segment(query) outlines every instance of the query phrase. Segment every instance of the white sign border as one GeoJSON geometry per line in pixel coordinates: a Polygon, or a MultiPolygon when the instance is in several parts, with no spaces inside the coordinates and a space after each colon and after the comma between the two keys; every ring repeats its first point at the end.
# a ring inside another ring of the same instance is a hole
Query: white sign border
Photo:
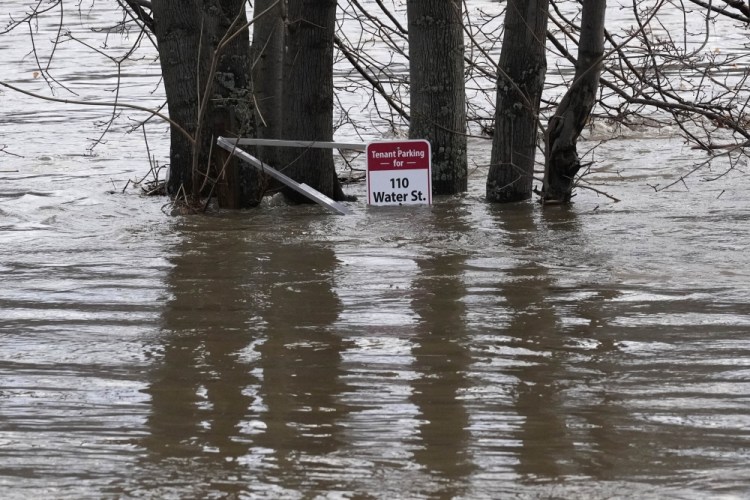
{"type": "Polygon", "coordinates": [[[420,142],[425,144],[428,157],[428,169],[406,169],[402,170],[394,168],[394,169],[377,170],[376,172],[391,172],[416,171],[427,170],[427,186],[428,190],[427,197],[427,203],[407,203],[404,205],[413,206],[431,206],[433,202],[432,189],[432,168],[431,143],[425,139],[403,139],[401,140],[380,140],[367,143],[365,148],[366,160],[367,205],[379,207],[398,206],[404,206],[400,203],[378,204],[372,203],[371,173],[369,166],[369,153],[371,145],[380,144],[399,144],[420,142]]]}

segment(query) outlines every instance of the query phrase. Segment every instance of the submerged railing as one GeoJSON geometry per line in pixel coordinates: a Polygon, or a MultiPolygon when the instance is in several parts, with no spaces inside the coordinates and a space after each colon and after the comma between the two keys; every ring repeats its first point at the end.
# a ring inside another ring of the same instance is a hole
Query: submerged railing
{"type": "Polygon", "coordinates": [[[346,215],[352,213],[348,208],[306,184],[297,182],[238,147],[246,145],[265,146],[340,149],[346,149],[360,151],[365,151],[366,144],[314,141],[281,140],[245,138],[233,139],[218,136],[217,144],[228,152],[262,172],[272,177],[292,189],[313,201],[340,215],[346,215]]]}

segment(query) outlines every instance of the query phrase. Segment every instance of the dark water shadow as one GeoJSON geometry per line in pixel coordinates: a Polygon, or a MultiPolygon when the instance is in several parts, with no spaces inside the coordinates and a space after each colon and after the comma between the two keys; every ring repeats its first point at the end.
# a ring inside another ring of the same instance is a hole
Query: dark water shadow
{"type": "MultiPolygon", "coordinates": [[[[473,249],[440,249],[417,261],[419,272],[413,283],[411,306],[420,318],[416,328],[412,351],[414,358],[413,368],[417,376],[412,383],[413,392],[410,399],[417,408],[420,421],[417,445],[414,456],[418,464],[434,477],[437,498],[453,498],[465,495],[470,475],[475,469],[469,450],[469,416],[462,397],[470,385],[467,374],[472,360],[467,345],[467,323],[465,302],[466,289],[463,279],[465,264],[473,249]]],[[[464,234],[469,230],[464,207],[443,204],[433,207],[435,233],[441,238],[464,234]]]]}
{"type": "Polygon", "coordinates": [[[191,495],[236,495],[287,489],[291,491],[325,488],[324,457],[338,449],[338,421],[347,410],[338,405],[341,340],[327,327],[337,319],[341,306],[331,287],[337,264],[333,251],[316,243],[283,241],[283,235],[249,232],[236,222],[207,221],[184,230],[183,242],[174,249],[167,284],[172,297],[164,308],[161,354],[148,378],[152,410],[147,422],[148,435],[140,442],[147,452],[140,466],[145,469],[139,489],[175,492],[189,490],[191,495]]]}
{"type": "Polygon", "coordinates": [[[263,315],[266,325],[266,339],[258,349],[261,356],[260,365],[263,375],[260,395],[266,407],[261,416],[266,430],[257,436],[256,444],[269,451],[270,468],[267,479],[294,491],[323,491],[334,489],[336,473],[339,468],[335,455],[342,443],[342,422],[351,410],[340,402],[340,395],[348,389],[342,379],[341,354],[344,347],[341,337],[330,327],[338,318],[342,305],[333,288],[338,262],[332,249],[309,242],[281,246],[274,249],[268,265],[271,282],[263,315]]]}
{"type": "Polygon", "coordinates": [[[171,298],[163,309],[160,355],[149,375],[150,383],[146,392],[151,396],[151,413],[147,421],[148,434],[141,443],[147,452],[142,465],[147,471],[141,479],[148,490],[179,491],[183,487],[205,492],[217,489],[226,494],[238,494],[242,487],[227,478],[243,476],[240,458],[248,454],[252,443],[242,431],[255,399],[252,394],[261,381],[252,370],[252,363],[247,355],[253,344],[264,337],[264,329],[259,317],[258,287],[257,276],[262,273],[262,262],[267,256],[248,242],[244,230],[210,227],[213,222],[196,219],[184,228],[181,243],[177,244],[170,259],[172,266],[166,281],[171,298]],[[203,479],[197,488],[196,477],[203,479]]]}
{"type": "Polygon", "coordinates": [[[517,472],[525,482],[556,481],[575,476],[605,477],[612,466],[610,458],[622,451],[610,437],[613,430],[607,418],[619,409],[604,395],[587,391],[589,384],[600,385],[603,374],[600,356],[613,349],[611,342],[593,349],[583,341],[592,341],[592,329],[604,321],[597,315],[603,299],[583,300],[584,307],[570,307],[578,290],[561,290],[552,269],[566,266],[574,270],[576,261],[587,258],[577,217],[573,210],[556,208],[541,210],[530,205],[521,205],[496,213],[497,223],[507,230],[509,246],[515,249],[520,257],[520,264],[509,269],[505,297],[510,316],[505,332],[510,338],[509,346],[517,350],[515,367],[509,372],[518,379],[514,394],[515,409],[522,420],[517,432],[519,442],[517,472]],[[579,327],[570,328],[565,324],[573,318],[579,327]],[[580,315],[589,316],[587,326],[583,327],[580,315]]]}

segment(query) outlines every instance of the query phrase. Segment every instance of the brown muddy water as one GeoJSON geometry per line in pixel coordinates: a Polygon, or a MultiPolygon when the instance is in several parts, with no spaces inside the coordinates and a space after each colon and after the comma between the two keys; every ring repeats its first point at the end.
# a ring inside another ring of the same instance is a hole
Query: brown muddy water
{"type": "MultiPolygon", "coordinates": [[[[0,488],[4,498],[206,498],[229,497],[308,498],[744,497],[750,493],[750,293],[747,246],[748,196],[741,176],[691,190],[655,193],[644,184],[680,161],[656,168],[648,139],[612,142],[598,180],[623,201],[615,204],[584,191],[571,209],[541,208],[532,203],[495,207],[481,201],[484,171],[474,173],[470,194],[437,200],[432,208],[375,209],[351,202],[352,216],[334,216],[317,207],[268,206],[258,210],[175,218],[162,214],[163,199],[141,197],[136,189],[109,195],[110,176],[119,187],[143,165],[119,159],[5,159],[3,169],[18,163],[21,171],[3,174],[0,192],[0,346],[0,488]],[[631,159],[634,143],[643,147],[643,158],[631,159]]],[[[659,141],[681,152],[678,141],[659,141]]],[[[362,185],[347,188],[362,196],[362,185]]]]}
{"type": "MultiPolygon", "coordinates": [[[[473,140],[470,191],[464,196],[436,198],[434,207],[368,208],[363,201],[349,203],[353,215],[336,217],[317,207],[292,207],[272,202],[257,210],[185,217],[164,215],[164,198],[144,197],[126,182],[148,171],[142,136],[128,133],[124,117],[92,155],[84,155],[87,143],[101,132],[92,121],[106,119],[106,112],[54,106],[0,92],[0,142],[9,146],[0,158],[0,498],[53,498],[745,498],[750,496],[750,263],[748,232],[750,197],[741,167],[712,182],[702,181],[723,171],[720,166],[658,193],[648,185],[666,184],[704,158],[667,132],[633,131],[597,149],[591,183],[622,200],[618,203],[583,189],[570,209],[534,205],[490,206],[482,200],[489,144],[473,140]]],[[[141,86],[123,89],[148,98],[155,67],[146,63],[127,69],[141,86]]],[[[25,67],[11,81],[44,87],[29,75],[35,64],[6,46],[0,54],[25,67]]],[[[75,66],[66,77],[87,88],[106,89],[112,75],[96,78],[75,66]]],[[[151,125],[152,146],[162,160],[167,153],[163,126],[151,125]]],[[[345,189],[365,200],[363,183],[345,189]]]]}

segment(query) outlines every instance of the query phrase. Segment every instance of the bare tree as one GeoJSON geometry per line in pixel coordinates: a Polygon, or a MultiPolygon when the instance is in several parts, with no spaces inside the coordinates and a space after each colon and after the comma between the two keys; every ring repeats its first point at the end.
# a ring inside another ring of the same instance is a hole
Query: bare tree
{"type": "Polygon", "coordinates": [[[547,72],[545,41],[547,22],[548,0],[508,0],[504,22],[505,30],[497,77],[497,98],[490,170],[487,179],[486,198],[492,202],[509,202],[531,198],[532,192],[539,119],[539,108],[547,72]]]}
{"type": "MultiPolygon", "coordinates": [[[[746,128],[749,97],[746,89],[749,70],[738,54],[711,48],[708,43],[713,31],[746,30],[750,23],[744,3],[732,1],[714,2],[691,0],[692,8],[686,4],[679,5],[663,0],[652,2],[632,0],[630,8],[634,25],[630,30],[618,32],[605,31],[605,40],[610,46],[605,56],[600,80],[601,90],[589,121],[593,123],[605,121],[623,130],[671,127],[676,126],[687,142],[707,152],[706,158],[697,162],[687,173],[676,174],[673,181],[653,185],[654,189],[662,190],[681,183],[688,177],[705,170],[704,180],[716,180],[736,167],[745,155],[745,148],[750,142],[750,134],[746,128]],[[717,174],[711,166],[725,165],[717,174]],[[682,26],[674,26],[676,19],[682,19],[682,26]],[[731,27],[732,19],[738,23],[731,27]],[[672,26],[666,29],[671,20],[672,26]]],[[[555,8],[555,15],[550,17],[561,36],[549,36],[557,52],[575,63],[576,59],[567,49],[566,44],[578,45],[581,26],[555,8]]],[[[579,176],[573,184],[589,187],[579,176]]],[[[583,173],[591,171],[590,165],[583,173]]]]}
{"type": "MultiPolygon", "coordinates": [[[[252,76],[253,82],[253,103],[256,113],[256,133],[258,138],[280,139],[282,122],[282,98],[284,89],[283,80],[285,45],[286,1],[278,2],[271,0],[257,0],[254,7],[258,13],[270,8],[268,14],[261,18],[254,27],[252,47],[253,55],[252,76]]],[[[259,154],[267,164],[278,167],[278,148],[268,148],[259,148],[259,154]]]]}
{"type": "MultiPolygon", "coordinates": [[[[286,139],[320,141],[333,141],[333,63],[334,41],[337,0],[320,0],[315,3],[303,0],[289,0],[284,67],[284,88],[282,104],[283,121],[282,132],[286,139]]],[[[297,181],[308,185],[336,200],[343,200],[345,197],[336,173],[331,149],[315,149],[301,150],[287,150],[282,157],[285,173],[297,181]]],[[[290,199],[301,202],[310,201],[289,189],[285,194],[290,199]]]]}
{"type": "Polygon", "coordinates": [[[409,132],[411,138],[427,139],[431,143],[432,159],[432,185],[434,194],[454,194],[467,190],[466,124],[464,68],[463,59],[464,55],[462,5],[461,0],[408,0],[407,7],[409,34],[410,81],[410,96],[411,118],[409,132]]]}
{"type": "Polygon", "coordinates": [[[568,203],[570,200],[576,175],[581,167],[580,159],[577,150],[577,141],[596,102],[599,80],[604,54],[604,23],[606,8],[606,0],[583,0],[580,38],[578,48],[575,77],[553,116],[549,122],[545,136],[545,171],[542,198],[545,203],[558,202],[568,203]]]}
{"type": "Polygon", "coordinates": [[[196,201],[212,192],[217,182],[220,205],[235,208],[257,205],[262,195],[258,175],[250,169],[242,168],[236,160],[228,159],[213,148],[216,137],[221,134],[247,135],[251,133],[253,111],[251,105],[249,35],[244,0],[161,0],[153,3],[153,26],[158,46],[170,116],[193,136],[192,143],[173,130],[171,139],[170,168],[168,192],[174,196],[183,191],[196,201]]]}

